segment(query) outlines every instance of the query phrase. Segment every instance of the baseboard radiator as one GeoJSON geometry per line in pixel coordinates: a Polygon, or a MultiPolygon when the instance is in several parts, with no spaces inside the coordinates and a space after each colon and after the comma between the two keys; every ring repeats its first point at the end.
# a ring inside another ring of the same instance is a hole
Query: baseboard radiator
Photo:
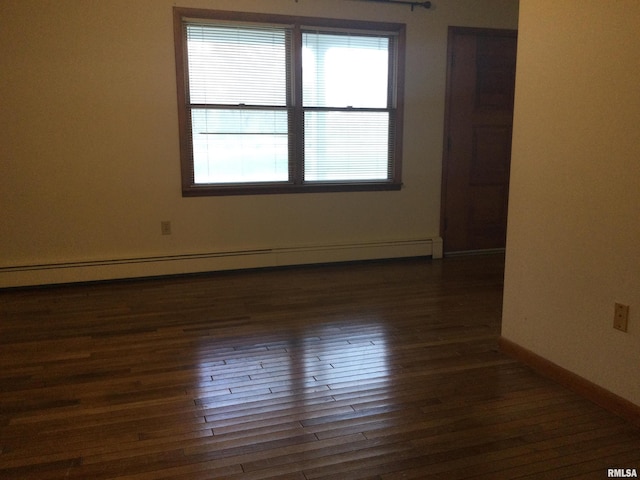
{"type": "Polygon", "coordinates": [[[433,258],[442,258],[442,238],[437,237],[411,240],[324,245],[228,251],[129,258],[103,259],[84,261],[73,261],[0,267],[0,288],[57,284],[196,273],[243,269],[370,260],[395,258],[429,256],[433,258]]]}

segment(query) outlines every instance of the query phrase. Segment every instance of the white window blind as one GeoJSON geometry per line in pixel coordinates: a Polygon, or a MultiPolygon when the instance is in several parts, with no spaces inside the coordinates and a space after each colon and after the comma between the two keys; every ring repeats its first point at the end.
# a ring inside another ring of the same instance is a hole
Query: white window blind
{"type": "Polygon", "coordinates": [[[189,87],[191,103],[196,104],[287,106],[287,54],[288,30],[281,27],[231,26],[220,26],[205,24],[188,24],[186,28],[188,47],[189,87]]]}
{"type": "Polygon", "coordinates": [[[305,181],[342,181],[387,180],[391,177],[390,159],[389,64],[389,37],[381,36],[311,32],[304,32],[302,61],[303,75],[304,136],[305,181]]]}
{"type": "Polygon", "coordinates": [[[251,183],[289,181],[288,153],[287,72],[288,66],[287,57],[289,32],[283,28],[246,26],[222,26],[202,24],[186,26],[188,56],[189,96],[192,107],[191,113],[194,177],[195,184],[224,183],[251,183]]]}

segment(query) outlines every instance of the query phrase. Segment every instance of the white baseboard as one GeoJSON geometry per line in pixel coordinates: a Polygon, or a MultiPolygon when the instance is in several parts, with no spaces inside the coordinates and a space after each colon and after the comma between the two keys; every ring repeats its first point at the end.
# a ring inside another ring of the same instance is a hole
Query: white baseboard
{"type": "Polygon", "coordinates": [[[425,239],[348,244],[217,252],[132,258],[113,259],[0,267],[0,288],[94,281],[230,270],[310,264],[425,256],[442,259],[442,238],[436,237],[425,239]]]}

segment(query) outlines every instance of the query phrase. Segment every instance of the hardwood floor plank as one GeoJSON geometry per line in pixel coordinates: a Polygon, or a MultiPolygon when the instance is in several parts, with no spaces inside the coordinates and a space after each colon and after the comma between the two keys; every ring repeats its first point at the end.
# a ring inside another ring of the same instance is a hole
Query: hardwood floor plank
{"type": "Polygon", "coordinates": [[[602,478],[607,467],[639,467],[640,430],[500,353],[497,342],[500,330],[503,259],[500,254],[443,260],[411,259],[338,265],[302,267],[0,291],[0,479],[53,479],[202,480],[206,479],[279,480],[382,480],[418,478],[602,478]]]}

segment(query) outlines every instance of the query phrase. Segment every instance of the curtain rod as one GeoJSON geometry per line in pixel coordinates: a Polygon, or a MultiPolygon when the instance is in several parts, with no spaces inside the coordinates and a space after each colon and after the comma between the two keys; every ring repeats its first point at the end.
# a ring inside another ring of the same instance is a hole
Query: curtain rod
{"type": "Polygon", "coordinates": [[[426,9],[431,8],[432,1],[425,1],[421,2],[415,1],[393,0],[360,0],[363,1],[394,4],[402,4],[411,6],[411,10],[412,12],[417,5],[426,9]]]}

